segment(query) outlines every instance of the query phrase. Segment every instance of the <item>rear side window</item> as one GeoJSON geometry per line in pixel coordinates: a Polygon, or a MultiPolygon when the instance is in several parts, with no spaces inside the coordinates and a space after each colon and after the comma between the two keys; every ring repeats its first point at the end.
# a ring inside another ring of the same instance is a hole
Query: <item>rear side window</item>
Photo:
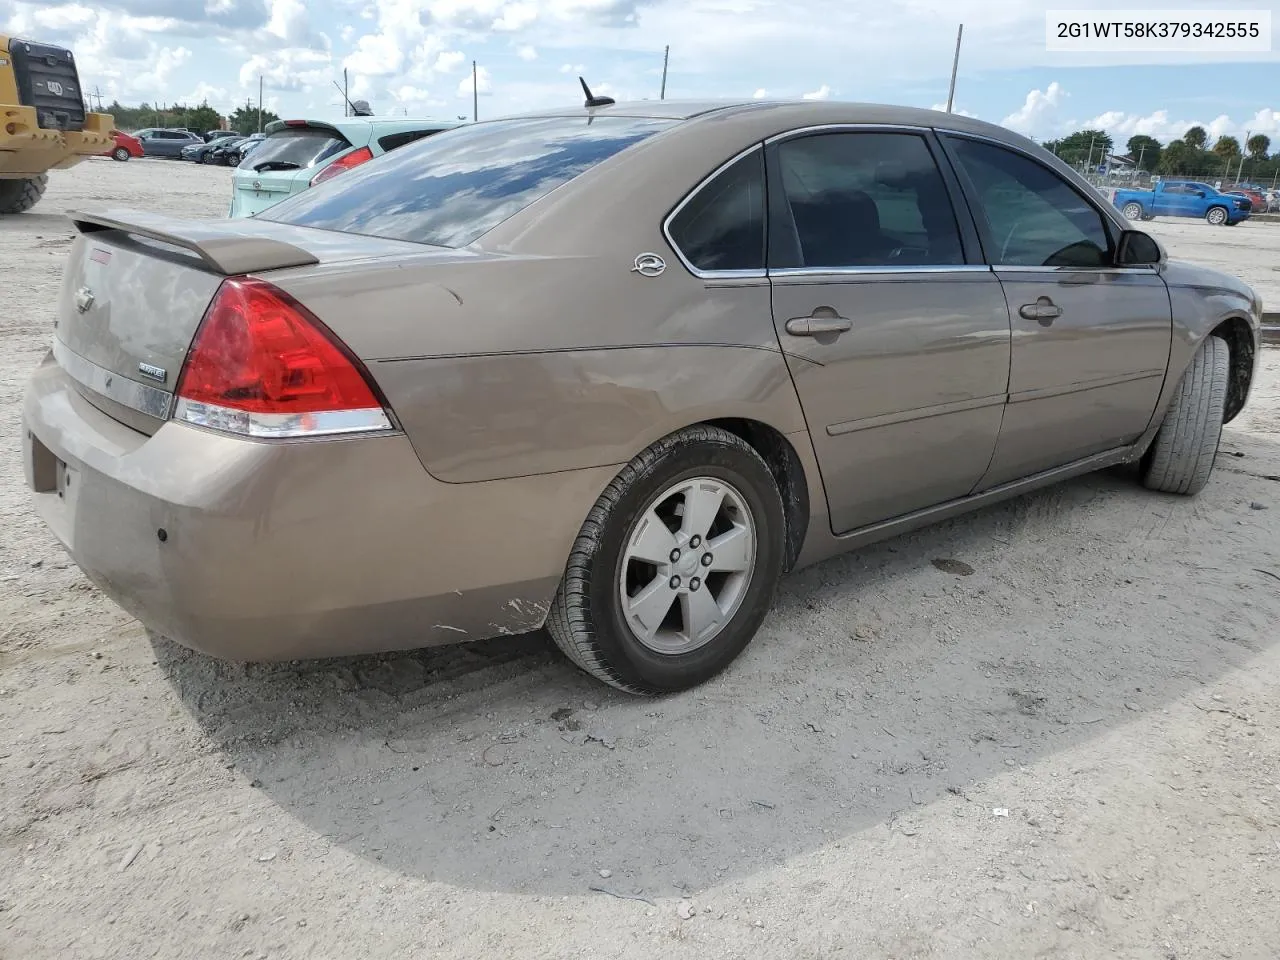
{"type": "Polygon", "coordinates": [[[441,131],[429,129],[427,130],[416,130],[404,131],[386,135],[379,138],[378,143],[384,152],[389,152],[441,131]]]}
{"type": "MultiPolygon", "coordinates": [[[[672,125],[676,121],[620,117],[555,117],[493,121],[452,129],[389,153],[267,209],[258,218],[317,228],[450,247],[465,246],[543,196],[624,149],[672,125]]],[[[249,157],[256,167],[266,144],[249,157]]]]}
{"type": "Polygon", "coordinates": [[[1101,214],[1062,178],[1032,159],[993,144],[958,138],[948,138],[963,170],[975,188],[988,226],[988,259],[996,266],[1034,266],[1095,268],[1112,264],[1109,235],[1101,214]]]}
{"type": "Polygon", "coordinates": [[[806,136],[782,142],[777,148],[778,166],[785,198],[794,225],[779,225],[779,261],[772,266],[817,268],[958,265],[964,262],[959,229],[944,180],[925,140],[915,133],[841,132],[806,136]]]}
{"type": "Polygon", "coordinates": [[[247,158],[242,165],[257,171],[300,169],[308,167],[328,158],[350,146],[349,142],[338,131],[315,128],[288,128],[269,135],[253,153],[251,158],[247,158]]]}
{"type": "Polygon", "coordinates": [[[758,149],[734,163],[695,193],[673,218],[669,229],[671,241],[693,267],[701,271],[738,270],[762,270],[764,266],[765,233],[763,153],[758,149]]]}

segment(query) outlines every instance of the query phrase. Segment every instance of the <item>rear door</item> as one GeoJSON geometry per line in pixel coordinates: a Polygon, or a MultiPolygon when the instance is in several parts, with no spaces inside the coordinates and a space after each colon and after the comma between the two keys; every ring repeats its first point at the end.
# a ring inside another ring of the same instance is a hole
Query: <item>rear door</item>
{"type": "Polygon", "coordinates": [[[768,145],[770,269],[775,327],[808,422],[828,498],[832,528],[838,534],[967,495],[985,473],[997,441],[1008,382],[1011,328],[1001,285],[982,263],[972,222],[952,201],[959,191],[951,174],[938,165],[933,135],[919,130],[850,128],[796,134],[768,145]]]}
{"type": "Polygon", "coordinates": [[[943,138],[969,195],[988,258],[1006,293],[1013,331],[1008,404],[994,458],[981,486],[985,489],[1133,442],[1148,426],[1164,382],[1171,341],[1171,309],[1167,287],[1154,267],[1115,267],[1115,230],[1092,200],[1034,157],[982,139],[947,133],[943,138]]]}

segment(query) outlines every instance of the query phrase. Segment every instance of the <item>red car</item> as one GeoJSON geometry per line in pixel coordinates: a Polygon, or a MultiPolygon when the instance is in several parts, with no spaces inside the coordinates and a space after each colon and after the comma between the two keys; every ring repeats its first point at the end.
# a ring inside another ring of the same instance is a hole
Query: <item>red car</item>
{"type": "Polygon", "coordinates": [[[124,132],[116,130],[111,132],[115,142],[114,148],[102,155],[111,157],[115,160],[123,162],[128,160],[132,157],[142,157],[144,153],[141,142],[136,138],[124,132]]]}
{"type": "Polygon", "coordinates": [[[1225,188],[1223,192],[1243,195],[1249,198],[1252,203],[1252,212],[1259,213],[1263,213],[1267,211],[1268,204],[1266,198],[1261,192],[1254,188],[1239,185],[1225,188]]]}

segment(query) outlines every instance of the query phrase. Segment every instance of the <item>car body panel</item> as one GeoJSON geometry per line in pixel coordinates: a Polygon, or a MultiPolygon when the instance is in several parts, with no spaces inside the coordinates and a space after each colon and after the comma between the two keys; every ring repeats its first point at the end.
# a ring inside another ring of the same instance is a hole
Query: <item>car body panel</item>
{"type": "MultiPolygon", "coordinates": [[[[233,176],[233,195],[228,217],[252,216],[265,210],[287,197],[308,189],[313,179],[327,166],[353,151],[367,147],[375,157],[387,151],[380,141],[396,134],[412,132],[437,132],[458,126],[458,122],[399,118],[348,117],[316,123],[315,129],[330,128],[347,141],[347,146],[321,154],[320,158],[299,169],[258,171],[251,167],[238,169],[233,176]]],[[[268,133],[268,138],[273,135],[288,136],[295,127],[286,126],[268,133]]]]}
{"type": "Polygon", "coordinates": [[[165,129],[142,131],[138,138],[142,144],[145,157],[180,158],[183,148],[195,144],[202,144],[201,138],[189,132],[165,129]]]}
{"type": "Polygon", "coordinates": [[[117,148],[124,148],[132,159],[144,156],[144,152],[141,142],[135,137],[122,131],[116,130],[112,132],[113,146],[101,155],[106,156],[112,156],[117,148]]]}
{"type": "MultiPolygon", "coordinates": [[[[664,231],[663,220],[699,182],[748,148],[799,128],[867,124],[971,132],[1030,153],[1084,194],[1089,184],[1030,141],[975,120],[927,111],[833,103],[711,105],[661,102],[599,108],[627,115],[693,118],[622,151],[516,212],[465,248],[453,249],[304,228],[260,219],[200,223],[153,217],[88,219],[73,248],[59,323],[76,311],[80,287],[96,281],[111,310],[59,331],[106,374],[123,373],[149,349],[172,366],[217,281],[236,264],[296,297],[362,360],[388,400],[397,426],[386,435],[310,441],[254,441],[159,419],[147,433],[49,359],[28,384],[24,413],[27,476],[41,513],[91,578],[148,625],[188,645],[225,656],[259,659],[375,651],[518,632],[541,625],[584,517],[620,467],[652,441],[694,423],[763,424],[785,439],[801,469],[810,507],[796,566],[1023,491],[1143,454],[1198,344],[1223,322],[1244,323],[1257,345],[1262,305],[1246,285],[1212,271],[1171,262],[1141,273],[1096,271],[1093,278],[1002,274],[983,261],[920,285],[907,309],[896,307],[890,281],[841,278],[817,292],[812,277],[699,275],[687,268],[664,231]],[[1031,474],[1043,440],[1020,427],[1016,407],[1034,408],[1039,376],[1061,391],[1111,376],[1140,387],[1104,396],[1114,423],[1100,436],[1094,408],[1043,406],[1036,417],[1061,418],[1052,464],[1031,474]],[[838,295],[863,326],[838,346],[783,336],[787,314],[810,309],[838,295]],[[1073,286],[1061,326],[1015,325],[1021,283],[1073,286]],[[99,244],[109,244],[116,272],[94,280],[82,263],[99,244]],[[864,449],[832,456],[820,448],[851,422],[864,449]],[[856,490],[862,473],[878,502],[860,513],[856,490]],[[981,467],[984,456],[997,468],[1006,440],[1011,481],[981,467]],[[924,434],[905,429],[876,443],[874,431],[916,421],[924,434]],[[937,477],[926,455],[940,443],[949,461],[937,477]],[[1164,342],[1168,373],[1158,380],[1151,358],[1164,342]],[[637,270],[645,255],[664,261],[652,276],[637,270]],[[154,296],[121,291],[130,282],[154,287],[154,296]],[[922,340],[911,351],[903,311],[922,340]]],[[[1117,237],[1127,224],[1097,196],[1091,202],[1117,237]]]]}

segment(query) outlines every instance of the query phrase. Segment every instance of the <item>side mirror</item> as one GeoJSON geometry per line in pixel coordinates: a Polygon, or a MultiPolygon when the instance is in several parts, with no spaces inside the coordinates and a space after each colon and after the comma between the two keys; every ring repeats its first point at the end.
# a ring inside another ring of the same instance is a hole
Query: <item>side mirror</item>
{"type": "Polygon", "coordinates": [[[1118,266],[1160,265],[1166,258],[1164,250],[1153,237],[1141,231],[1125,230],[1121,234],[1117,250],[1116,262],[1118,266]]]}
{"type": "Polygon", "coordinates": [[[1197,197],[1202,199],[1206,197],[1206,192],[1202,190],[1198,190],[1194,192],[1197,197]]]}

